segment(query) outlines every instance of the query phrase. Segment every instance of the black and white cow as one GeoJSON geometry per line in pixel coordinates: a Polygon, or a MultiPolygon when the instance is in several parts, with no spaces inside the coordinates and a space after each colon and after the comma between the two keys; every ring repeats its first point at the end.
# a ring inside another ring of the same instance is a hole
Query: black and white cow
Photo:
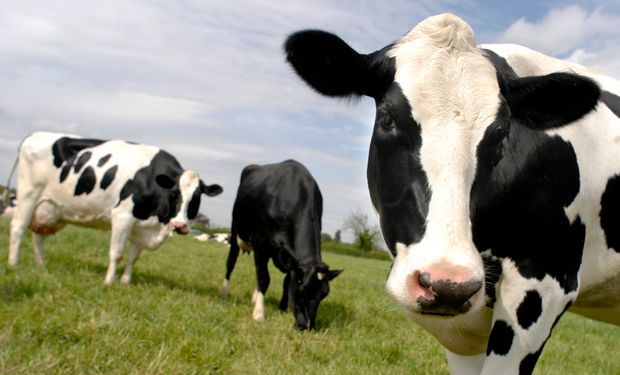
{"type": "Polygon", "coordinates": [[[359,54],[334,34],[313,30],[292,34],[284,46],[288,61],[309,85],[326,96],[344,97],[365,95],[376,99],[376,116],[369,154],[367,174],[371,200],[378,213],[384,237],[395,259],[387,280],[387,291],[411,312],[415,320],[436,337],[444,347],[453,374],[530,374],[554,325],[566,310],[604,321],[620,325],[620,82],[589,69],[555,59],[517,45],[475,45],[471,26],[450,13],[428,18],[394,43],[369,55],[359,54]]]}
{"type": "Polygon", "coordinates": [[[18,253],[26,228],[31,228],[36,262],[43,265],[43,238],[69,224],[111,230],[108,270],[104,280],[106,284],[112,283],[115,277],[117,263],[123,254],[126,240],[131,242],[127,264],[121,279],[122,283],[130,283],[134,263],[142,250],[154,250],[174,231],[183,234],[189,233],[189,222],[198,212],[201,194],[212,196],[220,194],[223,189],[218,185],[205,185],[196,172],[184,169],[172,155],[156,147],[117,140],[108,141],[82,138],[76,136],[44,132],[36,132],[25,138],[20,146],[18,160],[17,205],[11,223],[10,248],[8,262],[9,266],[15,266],[18,261],[18,253]]]}
{"type": "Polygon", "coordinates": [[[292,159],[276,164],[246,166],[242,171],[237,196],[234,204],[229,255],[227,261],[227,271],[222,291],[226,294],[228,290],[230,277],[235,265],[240,248],[245,252],[253,252],[257,278],[257,287],[251,299],[255,305],[252,317],[257,321],[264,321],[264,297],[270,282],[268,263],[271,258],[279,270],[286,274],[283,285],[283,294],[278,308],[284,311],[288,308],[290,299],[298,330],[313,329],[319,304],[329,293],[329,282],[343,271],[330,269],[321,259],[321,239],[322,195],[316,182],[307,169],[301,164],[292,159]]]}

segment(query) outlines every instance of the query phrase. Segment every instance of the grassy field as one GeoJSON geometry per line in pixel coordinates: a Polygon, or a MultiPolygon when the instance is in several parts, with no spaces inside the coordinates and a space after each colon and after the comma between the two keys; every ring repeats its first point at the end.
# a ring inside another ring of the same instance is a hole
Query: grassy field
{"type": "MultiPolygon", "coordinates": [[[[300,333],[293,329],[294,318],[290,312],[282,313],[277,309],[283,276],[271,267],[272,284],[266,299],[266,322],[258,324],[251,319],[252,306],[249,299],[256,283],[251,256],[240,256],[231,284],[231,293],[227,299],[218,294],[223,277],[228,247],[215,243],[201,243],[190,237],[174,237],[157,251],[143,254],[136,266],[133,285],[104,287],[103,280],[107,264],[108,233],[77,228],[68,228],[47,240],[47,267],[35,268],[29,238],[24,242],[19,268],[8,271],[5,265],[8,245],[8,223],[0,220],[0,373],[11,374],[319,374],[448,374],[440,345],[408,319],[404,311],[385,294],[384,283],[390,262],[325,252],[324,259],[333,268],[342,268],[346,271],[332,283],[332,291],[320,307],[316,331],[300,333]]],[[[620,374],[620,328],[595,322],[568,314],[559,323],[540,360],[536,374],[620,374]]]]}

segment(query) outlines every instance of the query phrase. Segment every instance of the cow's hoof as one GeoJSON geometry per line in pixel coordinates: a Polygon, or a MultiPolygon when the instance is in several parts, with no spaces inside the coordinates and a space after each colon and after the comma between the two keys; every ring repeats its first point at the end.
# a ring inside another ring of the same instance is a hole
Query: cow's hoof
{"type": "Polygon", "coordinates": [[[126,275],[122,275],[121,280],[120,278],[120,283],[126,285],[131,283],[131,276],[126,275]]]}
{"type": "Polygon", "coordinates": [[[253,319],[257,322],[264,322],[264,314],[255,312],[253,314],[253,319]]]}

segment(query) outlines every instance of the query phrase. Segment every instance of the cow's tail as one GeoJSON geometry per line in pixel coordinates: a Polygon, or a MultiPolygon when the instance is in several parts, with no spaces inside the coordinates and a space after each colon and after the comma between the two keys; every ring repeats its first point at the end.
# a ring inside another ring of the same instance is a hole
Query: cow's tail
{"type": "Polygon", "coordinates": [[[10,197],[10,186],[13,174],[14,174],[18,164],[19,160],[19,149],[21,149],[21,142],[20,145],[18,149],[18,152],[10,172],[5,187],[5,189],[2,194],[2,201],[4,205],[4,207],[9,207],[11,202],[10,197]]]}

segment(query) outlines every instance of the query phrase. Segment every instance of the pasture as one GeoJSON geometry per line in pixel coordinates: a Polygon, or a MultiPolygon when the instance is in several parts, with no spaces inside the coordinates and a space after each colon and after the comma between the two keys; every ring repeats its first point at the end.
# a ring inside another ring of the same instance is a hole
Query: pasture
{"type": "MultiPolygon", "coordinates": [[[[201,243],[190,237],[175,236],[154,252],[144,253],[136,264],[133,285],[104,287],[103,280],[107,264],[109,233],[72,227],[67,228],[46,241],[46,268],[34,266],[30,237],[26,237],[20,253],[21,261],[16,270],[7,270],[8,222],[0,220],[0,374],[68,373],[138,374],[448,374],[443,354],[435,340],[407,318],[407,314],[385,292],[384,283],[390,263],[384,260],[359,258],[324,251],[324,259],[333,268],[342,268],[346,271],[332,283],[331,293],[320,305],[316,331],[299,333],[293,329],[294,318],[290,312],[282,313],[277,308],[284,276],[270,265],[271,285],[266,298],[265,323],[252,321],[251,294],[255,286],[254,264],[250,256],[240,256],[231,280],[230,296],[220,297],[218,290],[223,280],[228,247],[214,242],[201,243]]],[[[567,314],[559,322],[541,357],[535,374],[620,374],[620,328],[567,314]]]]}

